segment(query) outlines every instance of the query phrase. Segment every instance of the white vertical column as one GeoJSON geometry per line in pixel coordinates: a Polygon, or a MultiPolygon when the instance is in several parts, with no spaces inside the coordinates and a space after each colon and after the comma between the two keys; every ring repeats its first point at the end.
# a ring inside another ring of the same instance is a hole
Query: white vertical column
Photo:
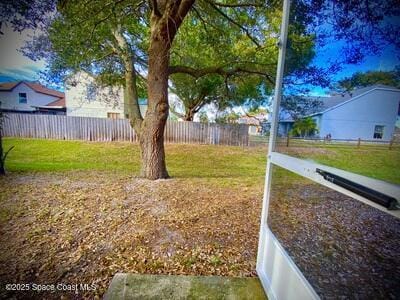
{"type": "Polygon", "coordinates": [[[263,202],[260,231],[257,261],[257,272],[265,291],[270,299],[318,299],[318,296],[297,267],[281,246],[278,241],[268,227],[267,220],[272,178],[272,172],[271,153],[275,151],[279,120],[279,110],[282,94],[282,88],[288,30],[290,5],[290,0],[284,0],[282,21],[280,37],[278,45],[279,49],[278,63],[272,112],[271,127],[270,132],[268,154],[263,202]]]}
{"type": "Polygon", "coordinates": [[[267,227],[267,220],[269,201],[269,197],[271,186],[271,182],[272,166],[270,161],[271,153],[275,150],[279,119],[279,110],[282,94],[282,88],[285,59],[287,40],[289,20],[290,4],[290,0],[284,0],[283,7],[283,12],[281,30],[280,36],[278,44],[279,50],[278,62],[273,103],[271,124],[268,148],[268,157],[266,171],[262,212],[261,219],[261,225],[258,256],[258,260],[260,260],[260,252],[262,247],[263,235],[262,236],[263,227],[267,227]]]}

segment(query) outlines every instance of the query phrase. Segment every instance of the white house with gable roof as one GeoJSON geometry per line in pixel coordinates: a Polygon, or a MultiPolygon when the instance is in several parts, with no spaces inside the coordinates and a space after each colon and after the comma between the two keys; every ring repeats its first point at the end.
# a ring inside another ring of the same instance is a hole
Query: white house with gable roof
{"type": "Polygon", "coordinates": [[[0,106],[1,110],[7,112],[37,114],[65,114],[65,100],[64,93],[53,89],[48,88],[36,82],[22,81],[12,82],[0,83],[0,106]]]}
{"type": "MultiPolygon", "coordinates": [[[[349,93],[327,97],[320,97],[323,105],[319,112],[309,115],[316,121],[319,132],[318,135],[323,138],[328,135],[333,139],[353,139],[391,141],[395,130],[396,122],[400,115],[400,90],[393,87],[382,85],[375,85],[355,90],[349,93]]],[[[279,135],[287,135],[288,131],[292,128],[294,121],[288,117],[280,119],[279,130],[279,135]]]]}
{"type": "MultiPolygon", "coordinates": [[[[121,119],[128,118],[127,108],[124,103],[124,90],[122,86],[100,86],[95,84],[95,78],[84,72],[80,72],[75,74],[65,81],[65,87],[66,111],[67,116],[104,118],[121,119]]],[[[139,98],[139,106],[142,116],[144,117],[147,110],[147,99],[139,98]]],[[[179,99],[174,93],[169,93],[169,101],[175,101],[179,99]]]]}

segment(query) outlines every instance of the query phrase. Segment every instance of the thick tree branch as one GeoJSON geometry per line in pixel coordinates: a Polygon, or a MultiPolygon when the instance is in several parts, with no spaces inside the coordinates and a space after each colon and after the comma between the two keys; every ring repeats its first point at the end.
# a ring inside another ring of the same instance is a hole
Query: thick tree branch
{"type": "Polygon", "coordinates": [[[202,93],[198,98],[195,104],[192,108],[193,113],[196,113],[206,104],[205,99],[206,101],[206,97],[205,93],[202,93]]]}
{"type": "Polygon", "coordinates": [[[182,2],[180,4],[176,14],[175,21],[177,25],[178,29],[181,24],[183,20],[195,2],[195,0],[182,0],[182,2]]]}
{"type": "Polygon", "coordinates": [[[158,17],[161,17],[162,15],[159,10],[158,7],[157,0],[150,0],[149,3],[149,5],[154,15],[158,17]]]}
{"type": "Polygon", "coordinates": [[[256,74],[256,75],[265,76],[270,83],[274,85],[274,81],[270,74],[265,72],[252,69],[248,69],[243,67],[235,67],[225,68],[220,66],[210,67],[199,69],[195,69],[190,67],[184,66],[169,66],[169,74],[184,73],[189,75],[195,78],[199,78],[209,74],[218,74],[224,76],[230,76],[241,73],[256,74]]]}
{"type": "Polygon", "coordinates": [[[121,31],[120,25],[112,32],[118,46],[117,50],[124,64],[125,70],[125,90],[124,96],[126,103],[128,107],[128,112],[130,121],[136,132],[140,132],[141,125],[143,120],[140,110],[138,99],[137,87],[136,80],[136,71],[134,65],[134,59],[128,43],[121,31]]]}

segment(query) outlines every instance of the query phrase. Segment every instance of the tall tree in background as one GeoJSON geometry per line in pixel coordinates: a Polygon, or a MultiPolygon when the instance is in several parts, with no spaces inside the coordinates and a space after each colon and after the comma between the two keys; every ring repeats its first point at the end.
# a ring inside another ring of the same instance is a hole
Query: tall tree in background
{"type": "Polygon", "coordinates": [[[397,66],[394,70],[390,71],[378,71],[358,72],[349,77],[343,79],[338,82],[338,89],[346,91],[351,91],[355,89],[365,87],[376,84],[381,84],[390,86],[400,88],[400,66],[397,66]]]}
{"type": "Polygon", "coordinates": [[[223,84],[223,78],[214,74],[202,77],[197,79],[189,75],[183,74],[175,74],[172,76],[172,84],[171,91],[179,97],[180,103],[170,103],[171,109],[172,112],[181,118],[186,121],[193,121],[195,114],[199,112],[205,105],[218,102],[221,98],[220,91],[223,84]],[[178,107],[182,104],[183,107],[178,107]]]}
{"type": "MultiPolygon", "coordinates": [[[[256,6],[252,9],[250,4],[243,1],[238,1],[237,6],[227,4],[221,7],[210,1],[204,3],[199,1],[180,30],[181,35],[177,36],[171,58],[173,65],[171,77],[173,91],[177,94],[182,101],[184,113],[180,116],[189,121],[193,120],[194,114],[207,104],[212,104],[220,110],[242,105],[249,107],[257,107],[261,105],[266,105],[273,88],[278,49],[276,45],[276,37],[279,33],[281,18],[281,8],[280,4],[276,7],[270,5],[268,9],[256,6]]],[[[314,36],[307,33],[304,15],[298,13],[298,18],[290,24],[289,35],[291,55],[288,59],[287,74],[306,68],[314,56],[314,36]]]]}
{"type": "Polygon", "coordinates": [[[235,111],[224,111],[222,112],[216,116],[215,122],[218,124],[235,124],[239,120],[240,116],[239,114],[234,112],[235,111]]]}

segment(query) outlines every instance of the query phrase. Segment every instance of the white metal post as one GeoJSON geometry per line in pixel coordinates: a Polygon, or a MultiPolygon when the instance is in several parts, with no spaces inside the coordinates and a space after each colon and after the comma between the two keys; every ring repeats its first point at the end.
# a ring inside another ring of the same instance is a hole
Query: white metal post
{"type": "Polygon", "coordinates": [[[268,211],[272,177],[272,171],[271,154],[275,149],[279,118],[279,110],[282,94],[282,88],[285,60],[289,20],[290,0],[284,0],[282,22],[279,43],[278,41],[279,51],[278,62],[272,113],[268,152],[268,159],[266,169],[266,174],[261,221],[258,251],[257,262],[257,272],[265,291],[270,299],[318,299],[317,295],[294,263],[286,253],[269,229],[267,223],[268,211]]]}
{"type": "Polygon", "coordinates": [[[283,73],[284,73],[285,60],[287,40],[289,22],[290,4],[290,0],[284,0],[283,7],[283,12],[281,29],[280,36],[278,43],[279,50],[277,70],[273,103],[272,112],[272,116],[268,149],[268,157],[266,169],[266,175],[264,188],[263,205],[261,219],[261,224],[266,224],[268,212],[269,200],[269,194],[271,183],[271,178],[272,166],[270,161],[271,153],[275,150],[276,140],[278,130],[279,116],[279,110],[282,94],[283,73]]]}
{"type": "Polygon", "coordinates": [[[277,72],[274,95],[272,113],[269,142],[268,147],[268,157],[266,169],[266,174],[264,188],[263,203],[261,217],[261,223],[259,241],[258,250],[257,265],[264,264],[263,259],[263,254],[265,250],[265,241],[266,239],[264,230],[267,226],[267,222],[269,202],[269,194],[271,187],[271,182],[272,166],[270,160],[271,154],[275,148],[276,139],[278,127],[280,99],[282,95],[282,87],[285,58],[289,18],[290,4],[290,0],[284,0],[282,22],[280,35],[278,43],[279,50],[277,72]]]}
{"type": "Polygon", "coordinates": [[[275,145],[278,128],[279,116],[279,110],[282,94],[282,87],[285,62],[286,51],[288,30],[289,22],[290,4],[290,0],[284,0],[282,22],[280,36],[278,44],[279,50],[278,62],[274,94],[274,97],[272,111],[272,116],[270,133],[268,154],[275,150],[275,145]]]}

